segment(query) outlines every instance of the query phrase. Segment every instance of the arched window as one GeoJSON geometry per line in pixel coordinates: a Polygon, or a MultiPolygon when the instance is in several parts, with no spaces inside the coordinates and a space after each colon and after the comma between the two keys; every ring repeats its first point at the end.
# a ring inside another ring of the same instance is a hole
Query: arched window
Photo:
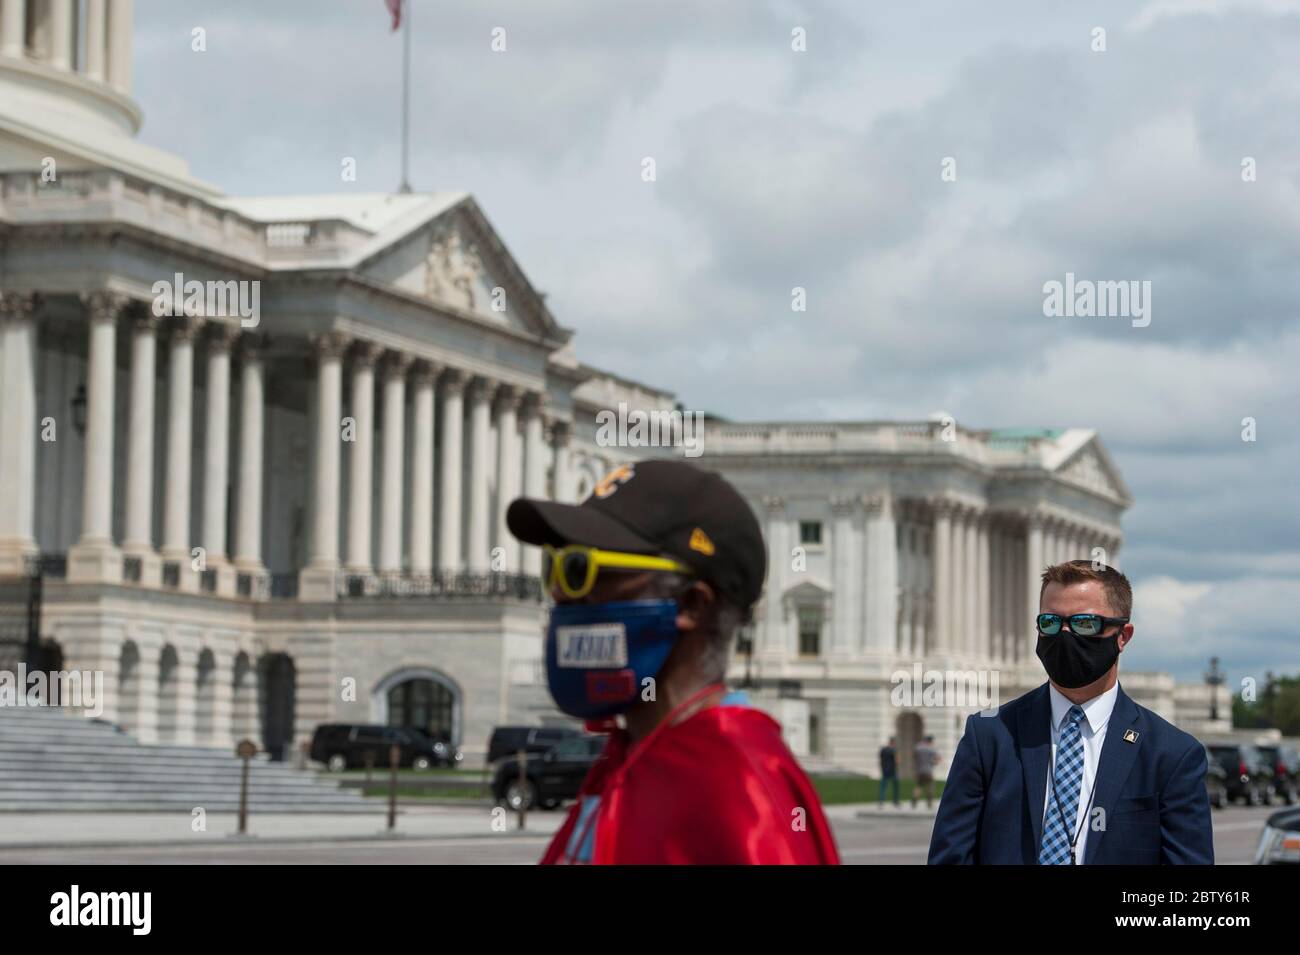
{"type": "Polygon", "coordinates": [[[372,695],[372,712],[374,720],[388,725],[417,729],[437,739],[449,740],[454,746],[460,744],[460,693],[453,681],[435,670],[424,668],[408,668],[391,674],[377,685],[372,695]]]}

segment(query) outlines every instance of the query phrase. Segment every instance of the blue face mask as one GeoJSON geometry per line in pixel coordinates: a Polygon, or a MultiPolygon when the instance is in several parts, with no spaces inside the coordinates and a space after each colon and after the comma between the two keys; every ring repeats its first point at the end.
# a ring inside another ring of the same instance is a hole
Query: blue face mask
{"type": "Polygon", "coordinates": [[[546,639],[548,687],[559,709],[574,717],[593,719],[611,716],[628,708],[643,690],[643,680],[656,677],[666,661],[677,638],[677,601],[670,599],[560,605],[551,608],[546,639]]]}

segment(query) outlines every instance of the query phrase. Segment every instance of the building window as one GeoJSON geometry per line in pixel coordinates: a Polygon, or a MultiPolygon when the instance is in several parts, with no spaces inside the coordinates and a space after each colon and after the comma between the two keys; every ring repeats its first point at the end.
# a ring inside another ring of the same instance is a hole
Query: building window
{"type": "Polygon", "coordinates": [[[799,525],[800,538],[800,542],[802,546],[819,547],[822,545],[822,523],[818,521],[801,521],[799,525]]]}
{"type": "Polygon", "coordinates": [[[799,657],[820,657],[823,617],[821,608],[813,606],[803,606],[798,609],[799,637],[799,657]]]}

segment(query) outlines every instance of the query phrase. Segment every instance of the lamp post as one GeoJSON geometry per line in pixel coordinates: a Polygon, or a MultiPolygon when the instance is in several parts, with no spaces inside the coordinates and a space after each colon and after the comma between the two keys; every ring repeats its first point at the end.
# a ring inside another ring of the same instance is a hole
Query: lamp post
{"type": "Polygon", "coordinates": [[[1226,682],[1226,675],[1219,669],[1219,657],[1211,657],[1209,668],[1204,675],[1205,682],[1210,688],[1210,718],[1213,722],[1218,720],[1217,699],[1217,689],[1226,682]]]}

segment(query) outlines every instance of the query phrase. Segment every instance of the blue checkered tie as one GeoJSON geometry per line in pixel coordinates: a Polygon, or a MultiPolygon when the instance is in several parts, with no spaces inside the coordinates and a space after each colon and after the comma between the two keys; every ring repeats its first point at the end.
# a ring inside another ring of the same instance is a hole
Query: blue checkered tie
{"type": "Polygon", "coordinates": [[[1047,817],[1043,830],[1042,842],[1038,862],[1043,865],[1057,865],[1070,864],[1072,851],[1070,841],[1076,818],[1081,786],[1084,758],[1080,727],[1085,714],[1080,706],[1074,704],[1068,712],[1061,728],[1056,757],[1052,791],[1048,794],[1047,817]]]}

